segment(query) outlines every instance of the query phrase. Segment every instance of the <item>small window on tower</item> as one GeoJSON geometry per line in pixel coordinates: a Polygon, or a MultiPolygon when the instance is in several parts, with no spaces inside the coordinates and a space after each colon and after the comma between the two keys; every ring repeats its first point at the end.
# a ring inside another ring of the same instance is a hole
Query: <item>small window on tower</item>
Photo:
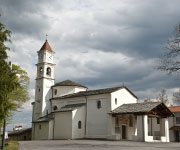
{"type": "Polygon", "coordinates": [[[39,124],[39,128],[41,131],[41,124],[39,124]]]}
{"type": "Polygon", "coordinates": [[[51,76],[51,69],[52,68],[48,67],[46,73],[48,76],[51,76]]]}
{"type": "Polygon", "coordinates": [[[58,109],[59,108],[55,105],[53,108],[54,111],[58,109]]]}
{"type": "Polygon", "coordinates": [[[39,87],[39,91],[40,93],[40,89],[39,87]]]}
{"type": "Polygon", "coordinates": [[[43,70],[43,68],[41,66],[39,70],[40,74],[42,74],[43,70]]]}

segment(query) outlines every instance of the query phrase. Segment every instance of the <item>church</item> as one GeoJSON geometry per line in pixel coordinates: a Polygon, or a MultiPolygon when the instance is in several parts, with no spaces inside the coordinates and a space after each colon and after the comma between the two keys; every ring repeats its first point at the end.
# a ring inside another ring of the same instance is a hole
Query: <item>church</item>
{"type": "Polygon", "coordinates": [[[55,53],[50,46],[47,40],[46,41],[37,53],[38,54],[37,73],[35,88],[35,100],[32,104],[33,108],[32,119],[32,139],[35,140],[74,139],[82,139],[86,138],[91,139],[124,140],[141,141],[150,142],[154,141],[169,142],[169,128],[168,117],[173,116],[172,112],[161,102],[144,102],[138,103],[138,98],[127,86],[123,86],[92,90],[88,90],[86,86],[74,82],[70,80],[67,80],[55,83],[54,75],[55,67],[53,59],[55,53]],[[154,124],[156,119],[158,123],[154,124]]]}

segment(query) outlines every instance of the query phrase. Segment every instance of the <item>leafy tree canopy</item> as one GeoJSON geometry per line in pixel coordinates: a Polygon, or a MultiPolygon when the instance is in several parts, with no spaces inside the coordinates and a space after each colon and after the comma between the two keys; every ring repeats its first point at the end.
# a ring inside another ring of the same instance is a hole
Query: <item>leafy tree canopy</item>
{"type": "Polygon", "coordinates": [[[0,22],[0,128],[2,124],[4,119],[4,118],[8,118],[11,114],[11,111],[15,111],[22,106],[23,103],[29,100],[28,91],[29,82],[29,78],[26,71],[22,70],[21,67],[13,64],[12,67],[9,63],[7,59],[8,59],[7,51],[10,50],[5,44],[7,42],[11,42],[10,38],[11,32],[8,30],[7,30],[5,25],[0,22]]]}

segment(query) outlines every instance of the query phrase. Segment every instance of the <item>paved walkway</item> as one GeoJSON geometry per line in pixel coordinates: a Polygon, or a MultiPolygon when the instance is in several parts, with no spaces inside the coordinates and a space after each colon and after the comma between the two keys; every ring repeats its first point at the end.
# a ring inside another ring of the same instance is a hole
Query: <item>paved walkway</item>
{"type": "Polygon", "coordinates": [[[19,142],[19,150],[102,150],[106,149],[115,150],[180,150],[180,143],[148,143],[142,142],[122,141],[109,141],[91,140],[46,140],[42,141],[27,141],[19,142]]]}

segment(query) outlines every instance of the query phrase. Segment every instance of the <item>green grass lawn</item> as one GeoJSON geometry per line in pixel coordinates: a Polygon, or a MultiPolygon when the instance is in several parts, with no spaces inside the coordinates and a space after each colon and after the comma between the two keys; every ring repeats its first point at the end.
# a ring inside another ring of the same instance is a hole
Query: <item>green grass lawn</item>
{"type": "Polygon", "coordinates": [[[18,141],[8,141],[8,146],[5,146],[5,150],[18,150],[18,141]]]}

